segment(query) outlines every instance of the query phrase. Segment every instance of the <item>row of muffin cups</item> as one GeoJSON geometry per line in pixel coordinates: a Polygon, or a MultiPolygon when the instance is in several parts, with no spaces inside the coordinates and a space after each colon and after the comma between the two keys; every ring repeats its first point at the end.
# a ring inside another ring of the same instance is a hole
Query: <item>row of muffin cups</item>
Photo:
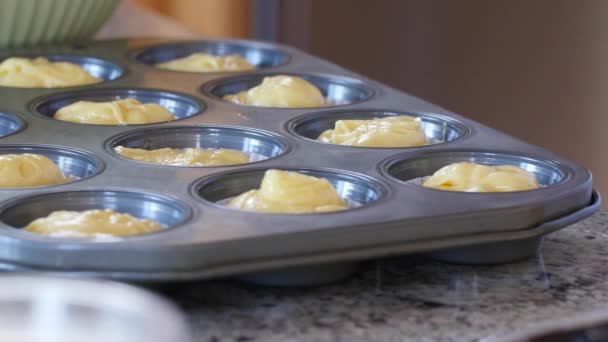
{"type": "MultiPolygon", "coordinates": [[[[43,50],[17,50],[10,54],[2,53],[0,59],[11,57],[23,57],[28,58],[43,57],[52,62],[66,62],[77,65],[93,76],[102,79],[104,83],[118,80],[129,72],[127,65],[133,62],[157,71],[174,73],[209,74],[226,74],[259,71],[265,69],[280,67],[290,63],[292,56],[284,49],[265,43],[249,41],[204,40],[206,41],[188,41],[155,45],[127,52],[128,63],[118,62],[106,58],[83,54],[90,47],[86,45],[77,44],[69,48],[63,47],[53,52],[43,50]],[[157,68],[156,64],[187,56],[194,53],[207,53],[214,56],[237,55],[244,58],[256,68],[252,70],[234,71],[233,70],[200,72],[196,71],[182,71],[157,68]]],[[[109,46],[106,50],[113,50],[109,46]]]]}
{"type": "MultiPolygon", "coordinates": [[[[189,219],[190,204],[158,194],[98,190],[78,191],[38,193],[7,201],[0,210],[0,220],[12,227],[22,227],[32,220],[46,215],[55,210],[76,210],[107,208],[129,213],[137,217],[155,220],[168,228],[183,224],[189,219]]],[[[105,142],[105,151],[126,162],[143,167],[154,165],[128,159],[115,154],[114,147],[123,146],[134,148],[228,148],[242,151],[254,156],[253,163],[284,156],[292,150],[289,140],[275,133],[251,128],[215,125],[179,126],[142,128],[118,134],[105,142]]],[[[462,161],[469,161],[493,165],[509,164],[517,165],[534,173],[542,185],[547,186],[564,181],[568,175],[568,171],[555,162],[512,153],[474,149],[451,150],[438,149],[425,152],[422,147],[414,158],[409,152],[392,156],[380,163],[381,174],[401,183],[429,175],[447,164],[462,161]]],[[[193,199],[231,210],[217,203],[258,187],[267,168],[240,164],[223,167],[231,170],[214,173],[194,181],[189,187],[193,199]]],[[[68,147],[12,144],[0,146],[0,153],[35,153],[44,155],[53,160],[66,175],[77,177],[81,182],[104,171],[105,160],[89,152],[68,147]]],[[[364,207],[382,198],[386,192],[385,182],[355,172],[315,168],[292,170],[329,180],[343,198],[364,207]]],[[[321,113],[314,113],[290,120],[286,125],[296,135],[298,124],[306,123],[321,113]]],[[[425,122],[426,133],[438,132],[431,122],[425,122]]],[[[360,112],[357,114],[377,117],[380,112],[360,112]]],[[[395,115],[398,113],[385,113],[385,115],[395,115]]],[[[321,215],[340,214],[336,212],[321,215]]],[[[426,189],[433,192],[442,190],[426,189]]]]}

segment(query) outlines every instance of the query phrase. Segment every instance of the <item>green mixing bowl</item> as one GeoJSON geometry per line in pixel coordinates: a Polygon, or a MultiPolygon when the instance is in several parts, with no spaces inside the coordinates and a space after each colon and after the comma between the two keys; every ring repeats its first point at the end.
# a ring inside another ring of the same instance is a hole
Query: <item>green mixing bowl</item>
{"type": "Polygon", "coordinates": [[[91,38],[104,22],[109,18],[119,1],[120,0],[0,0],[0,48],[7,47],[34,46],[42,44],[72,42],[91,38]]]}

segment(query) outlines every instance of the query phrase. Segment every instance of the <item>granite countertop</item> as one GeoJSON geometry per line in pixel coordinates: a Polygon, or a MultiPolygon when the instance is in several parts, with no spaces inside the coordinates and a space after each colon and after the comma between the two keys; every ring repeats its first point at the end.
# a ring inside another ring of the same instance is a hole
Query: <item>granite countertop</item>
{"type": "Polygon", "coordinates": [[[486,336],[505,333],[530,326],[540,321],[561,318],[599,308],[608,304],[608,212],[600,212],[586,220],[546,237],[542,249],[537,256],[526,261],[496,266],[468,266],[447,264],[427,259],[421,256],[411,256],[365,263],[355,275],[339,283],[311,288],[275,288],[252,285],[232,280],[213,281],[175,285],[161,290],[163,294],[178,303],[187,314],[194,329],[195,341],[474,341],[486,336]]]}

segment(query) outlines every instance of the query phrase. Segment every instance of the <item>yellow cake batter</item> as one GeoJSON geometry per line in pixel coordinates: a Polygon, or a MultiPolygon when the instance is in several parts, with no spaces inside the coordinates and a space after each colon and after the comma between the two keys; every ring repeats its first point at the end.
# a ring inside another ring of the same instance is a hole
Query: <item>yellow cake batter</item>
{"type": "Polygon", "coordinates": [[[342,145],[368,147],[407,147],[422,146],[427,144],[426,137],[422,128],[421,119],[408,116],[393,116],[395,117],[378,118],[367,120],[338,120],[335,124],[335,129],[327,130],[320,135],[317,140],[328,143],[342,145]]]}
{"type": "Polygon", "coordinates": [[[237,71],[252,70],[256,68],[242,57],[236,54],[224,56],[216,56],[205,53],[194,53],[188,56],[171,60],[166,62],[155,64],[158,68],[177,71],[198,72],[237,71]]]}
{"type": "Polygon", "coordinates": [[[5,60],[0,63],[0,86],[20,87],[29,88],[52,88],[94,84],[104,81],[101,79],[91,75],[78,65],[67,62],[50,62],[47,58],[40,57],[32,59],[13,57],[5,60]]]}
{"type": "Polygon", "coordinates": [[[107,102],[101,102],[79,101],[59,109],[54,115],[54,119],[78,123],[88,124],[111,125],[125,125],[164,122],[174,120],[175,116],[167,109],[156,103],[149,103],[143,104],[136,99],[130,98],[107,102]]]}
{"type": "Polygon", "coordinates": [[[69,180],[64,175],[57,165],[47,157],[41,155],[25,153],[27,154],[10,154],[0,155],[0,188],[21,188],[52,185],[65,183],[69,180]]]}
{"type": "Polygon", "coordinates": [[[253,211],[272,213],[314,213],[344,210],[348,207],[345,202],[333,187],[326,179],[313,177],[295,172],[276,170],[272,169],[266,171],[259,189],[246,192],[230,200],[228,206],[234,208],[253,211]]]}
{"type": "Polygon", "coordinates": [[[265,77],[261,84],[248,90],[233,94],[224,96],[225,100],[235,103],[256,106],[286,108],[322,107],[326,105],[324,96],[319,89],[311,83],[299,77],[284,75],[265,77]]]}
{"type": "Polygon", "coordinates": [[[125,213],[120,213],[107,209],[104,210],[95,209],[91,210],[79,211],[55,211],[45,217],[39,218],[28,224],[24,229],[27,231],[44,235],[59,237],[100,237],[115,236],[115,237],[136,235],[148,233],[160,230],[163,227],[158,223],[151,220],[137,218],[125,213]]]}
{"type": "Polygon", "coordinates": [[[495,166],[490,166],[464,162],[447,165],[436,172],[423,183],[423,186],[442,190],[470,192],[504,192],[528,190],[539,188],[539,184],[533,174],[521,168],[509,165],[495,166]]]}
{"type": "Polygon", "coordinates": [[[127,158],[139,161],[165,165],[180,166],[216,166],[240,164],[249,162],[249,155],[240,151],[229,149],[206,149],[194,148],[178,149],[166,148],[151,150],[126,148],[128,147],[119,146],[114,149],[116,153],[127,158]]]}

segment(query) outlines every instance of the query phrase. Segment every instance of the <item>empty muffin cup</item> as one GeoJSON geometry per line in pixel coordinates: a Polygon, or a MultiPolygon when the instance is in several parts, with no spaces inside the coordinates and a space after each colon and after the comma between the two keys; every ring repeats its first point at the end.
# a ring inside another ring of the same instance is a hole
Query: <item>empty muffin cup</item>
{"type": "Polygon", "coordinates": [[[14,115],[4,112],[0,112],[0,138],[3,137],[8,136],[17,132],[25,128],[26,124],[22,119],[14,115]]]}
{"type": "MultiPolygon", "coordinates": [[[[57,165],[68,181],[67,183],[86,179],[96,175],[104,170],[104,164],[102,160],[91,153],[83,150],[59,146],[45,145],[14,145],[4,145],[0,146],[0,155],[13,154],[36,154],[44,156],[48,158],[57,165]]],[[[66,184],[62,183],[57,185],[66,184]]]]}
{"type": "Polygon", "coordinates": [[[50,192],[13,199],[0,207],[0,221],[10,226],[18,229],[24,227],[34,220],[48,215],[55,211],[80,211],[96,209],[109,209],[119,213],[129,214],[136,218],[152,220],[162,225],[165,230],[178,226],[188,220],[191,215],[191,209],[187,204],[173,198],[166,196],[148,193],[138,192],[107,190],[77,190],[75,191],[50,192]]]}
{"type": "Polygon", "coordinates": [[[468,150],[436,151],[419,153],[414,155],[410,154],[404,154],[395,156],[390,158],[381,164],[381,169],[384,174],[399,181],[407,182],[414,181],[420,181],[421,184],[423,178],[431,175],[443,167],[454,163],[465,162],[476,163],[491,166],[510,165],[519,167],[533,174],[541,186],[548,186],[555,185],[566,180],[570,173],[564,166],[553,161],[502,151],[466,149],[468,150]]]}
{"type": "Polygon", "coordinates": [[[84,90],[58,93],[36,99],[30,103],[30,109],[36,113],[48,118],[52,119],[57,111],[64,107],[79,101],[104,102],[113,101],[130,98],[135,99],[143,103],[152,103],[160,105],[170,111],[177,118],[173,121],[187,118],[200,113],[206,108],[205,104],[191,96],[162,90],[146,89],[114,88],[103,88],[105,89],[84,90]]]}
{"type": "Polygon", "coordinates": [[[205,53],[217,56],[238,55],[244,58],[256,68],[267,68],[279,66],[284,64],[289,60],[289,56],[284,52],[268,46],[265,43],[240,41],[192,41],[190,42],[183,42],[157,45],[139,50],[134,53],[134,59],[141,63],[153,66],[157,64],[188,56],[195,53],[205,53]]]}
{"type": "Polygon", "coordinates": [[[120,146],[129,148],[150,150],[166,148],[179,149],[191,148],[212,149],[231,149],[246,153],[250,157],[249,162],[257,162],[277,157],[287,152],[290,148],[287,142],[281,137],[275,134],[256,129],[227,126],[181,126],[175,127],[141,129],[127,132],[111,138],[106,145],[109,151],[115,154],[114,148],[120,146]]]}
{"type": "MultiPolygon", "coordinates": [[[[269,77],[282,75],[299,77],[311,83],[320,90],[328,105],[320,108],[358,103],[367,100],[375,94],[375,90],[367,85],[362,81],[356,79],[332,75],[303,74],[287,73],[275,73],[273,74],[258,74],[238,76],[214,80],[202,85],[202,91],[212,96],[222,99],[226,95],[234,94],[248,90],[259,85],[265,77],[269,77]]],[[[292,107],[292,109],[297,109],[302,107],[292,107]]],[[[276,108],[279,109],[290,109],[288,108],[276,108]]]]}
{"type": "MultiPolygon", "coordinates": [[[[335,189],[340,197],[344,199],[349,210],[369,205],[383,197],[387,191],[385,187],[373,178],[360,174],[337,170],[301,168],[276,168],[285,171],[291,171],[314,177],[327,179],[335,189]]],[[[267,168],[254,168],[242,170],[230,171],[212,175],[195,181],[191,189],[194,196],[205,201],[217,206],[228,208],[224,205],[226,201],[247,191],[259,188],[267,168]]],[[[341,211],[334,211],[333,214],[341,211]]]]}
{"type": "Polygon", "coordinates": [[[336,121],[341,120],[369,120],[377,118],[383,118],[401,116],[408,116],[421,119],[423,132],[426,137],[428,145],[431,145],[450,142],[462,138],[468,134],[469,130],[467,126],[451,118],[445,116],[432,114],[423,114],[392,111],[365,109],[361,110],[319,112],[303,115],[288,121],[287,126],[288,131],[295,135],[303,138],[317,141],[317,138],[324,132],[335,128],[336,121]]]}

